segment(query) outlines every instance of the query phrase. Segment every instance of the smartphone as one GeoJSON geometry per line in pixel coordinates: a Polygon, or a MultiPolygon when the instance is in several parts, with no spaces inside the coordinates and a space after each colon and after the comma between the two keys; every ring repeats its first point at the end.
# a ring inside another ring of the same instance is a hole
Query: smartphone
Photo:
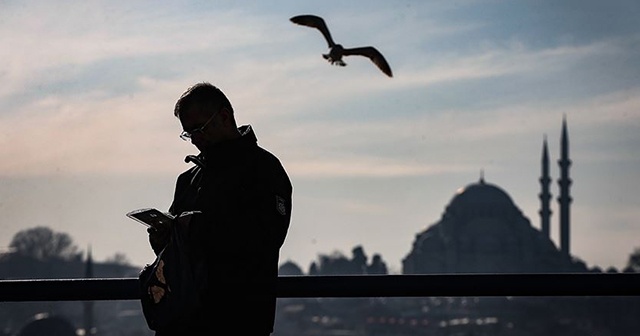
{"type": "Polygon", "coordinates": [[[126,214],[126,216],[148,227],[168,227],[173,219],[171,215],[160,211],[154,208],[145,208],[141,209],[134,210],[126,214]]]}

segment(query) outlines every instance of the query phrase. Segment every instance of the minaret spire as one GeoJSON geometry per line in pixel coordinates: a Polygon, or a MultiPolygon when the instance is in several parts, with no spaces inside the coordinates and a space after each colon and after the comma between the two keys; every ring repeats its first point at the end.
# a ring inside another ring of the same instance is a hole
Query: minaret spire
{"type": "Polygon", "coordinates": [[[558,199],[560,211],[560,250],[568,255],[570,254],[570,205],[572,201],[570,194],[570,186],[572,182],[569,176],[569,169],[572,162],[569,158],[569,143],[566,122],[566,115],[563,116],[561,143],[561,149],[560,158],[558,162],[560,169],[560,177],[558,181],[560,192],[558,199]]]}
{"type": "MultiPolygon", "coordinates": [[[[94,318],[93,309],[94,301],[84,301],[84,310],[83,314],[84,320],[84,326],[85,335],[95,335],[96,331],[94,324],[94,318]]],[[[94,278],[93,263],[91,249],[91,245],[88,248],[86,264],[85,273],[85,278],[94,278]]]]}
{"type": "Polygon", "coordinates": [[[92,278],[93,276],[93,263],[92,256],[91,247],[89,244],[88,248],[86,265],[85,266],[85,278],[92,278]]]}
{"type": "Polygon", "coordinates": [[[549,188],[551,181],[549,174],[549,159],[547,142],[547,138],[545,133],[543,143],[543,147],[541,163],[541,176],[539,180],[541,187],[541,192],[539,195],[541,206],[539,212],[541,220],[541,228],[542,232],[546,237],[550,237],[550,220],[552,212],[550,209],[550,202],[552,195],[549,188]]]}

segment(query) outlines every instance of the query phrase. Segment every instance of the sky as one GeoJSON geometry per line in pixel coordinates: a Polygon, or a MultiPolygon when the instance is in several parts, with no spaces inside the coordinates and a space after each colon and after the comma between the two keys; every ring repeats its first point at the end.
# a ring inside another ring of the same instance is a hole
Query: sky
{"type": "Polygon", "coordinates": [[[640,25],[640,3],[634,0],[602,1],[589,0],[459,1],[170,1],[0,1],[0,187],[0,249],[8,247],[16,232],[42,225],[70,235],[81,250],[91,249],[94,260],[102,261],[123,253],[134,266],[153,261],[144,227],[124,215],[131,210],[151,206],[166,211],[171,203],[176,176],[191,166],[182,160],[197,150],[178,136],[182,129],[172,110],[176,100],[189,85],[206,80],[220,87],[233,102],[238,124],[251,124],[261,145],[279,157],[294,185],[291,227],[281,251],[281,262],[294,261],[306,271],[319,254],[341,253],[350,257],[351,249],[360,244],[367,255],[380,254],[392,273],[401,273],[402,259],[409,253],[416,235],[438,221],[457,191],[481,178],[505,191],[535,228],[540,228],[539,201],[542,143],[547,138],[550,158],[552,205],[551,238],[558,246],[558,165],[562,119],[566,118],[570,142],[571,212],[571,254],[591,266],[624,268],[630,253],[640,246],[640,25]],[[394,72],[390,79],[364,57],[348,56],[345,67],[333,66],[321,57],[328,47],[318,30],[293,24],[288,18],[304,13],[324,17],[335,41],[346,47],[374,46],[383,54],[394,72]]]}

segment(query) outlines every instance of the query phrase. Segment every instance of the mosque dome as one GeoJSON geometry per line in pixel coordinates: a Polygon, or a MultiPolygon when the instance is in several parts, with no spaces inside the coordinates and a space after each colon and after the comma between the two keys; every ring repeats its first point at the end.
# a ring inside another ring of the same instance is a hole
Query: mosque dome
{"type": "Polygon", "coordinates": [[[470,184],[465,187],[458,190],[447,207],[447,212],[452,213],[467,213],[471,212],[475,213],[482,212],[489,210],[503,212],[516,209],[516,207],[510,196],[498,186],[485,182],[483,178],[480,178],[479,182],[470,184]]]}

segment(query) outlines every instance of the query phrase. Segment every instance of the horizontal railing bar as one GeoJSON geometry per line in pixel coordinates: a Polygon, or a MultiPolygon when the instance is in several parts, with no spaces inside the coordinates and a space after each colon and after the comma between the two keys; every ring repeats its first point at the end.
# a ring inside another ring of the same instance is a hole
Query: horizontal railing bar
{"type": "MultiPolygon", "coordinates": [[[[640,296],[640,273],[574,273],[536,274],[439,274],[417,275],[347,275],[325,276],[279,276],[277,296],[283,298],[353,297],[452,297],[513,296],[640,296]]],[[[0,280],[0,302],[43,301],[135,300],[139,299],[138,278],[88,278],[86,279],[50,279],[0,280]]]]}

